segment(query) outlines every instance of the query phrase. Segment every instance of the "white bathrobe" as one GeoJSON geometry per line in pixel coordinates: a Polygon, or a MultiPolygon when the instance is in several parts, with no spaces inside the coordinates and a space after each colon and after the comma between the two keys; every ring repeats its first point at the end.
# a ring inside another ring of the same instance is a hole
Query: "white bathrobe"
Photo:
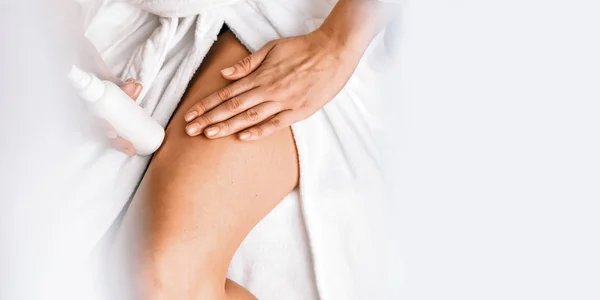
{"type": "MultiPolygon", "coordinates": [[[[385,299],[390,296],[385,287],[392,284],[386,265],[383,213],[383,189],[377,140],[383,133],[381,112],[380,77],[386,75],[388,62],[380,34],[374,41],[346,86],[331,102],[308,119],[293,125],[300,165],[300,187],[287,196],[247,237],[233,259],[228,276],[262,299],[345,299],[385,299]]],[[[146,87],[137,102],[162,125],[166,126],[194,73],[225,23],[252,53],[271,40],[308,33],[325,19],[336,2],[311,0],[276,1],[262,0],[187,1],[183,0],[167,1],[134,0],[130,1],[83,0],[87,23],[86,35],[96,46],[114,72],[124,78],[136,78],[146,87]]],[[[80,211],[80,228],[73,234],[82,241],[82,251],[93,248],[107,232],[134,192],[149,161],[148,157],[128,157],[91,141],[87,148],[76,150],[80,162],[88,166],[89,178],[103,177],[103,182],[81,178],[81,194],[90,195],[90,190],[103,191],[110,189],[110,197],[90,199],[80,211]]]]}

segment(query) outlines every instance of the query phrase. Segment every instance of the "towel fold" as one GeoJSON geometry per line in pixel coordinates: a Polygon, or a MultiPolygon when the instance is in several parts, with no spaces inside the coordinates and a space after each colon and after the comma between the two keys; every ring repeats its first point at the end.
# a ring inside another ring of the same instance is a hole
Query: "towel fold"
{"type": "MultiPolygon", "coordinates": [[[[382,64],[373,58],[381,54],[382,40],[379,35],[374,41],[346,86],[329,104],[308,119],[293,125],[300,165],[300,188],[293,192],[250,233],[236,254],[230,268],[229,277],[248,289],[261,299],[386,299],[385,262],[381,252],[385,247],[383,231],[383,181],[381,177],[377,137],[382,135],[379,77],[383,75],[382,64]]],[[[99,50],[114,72],[124,78],[137,78],[146,88],[137,102],[162,125],[166,126],[194,73],[215,40],[224,22],[252,53],[271,40],[309,33],[325,19],[335,2],[311,0],[271,1],[266,0],[196,1],[163,1],[133,0],[129,2],[83,0],[88,25],[86,34],[99,50]]],[[[88,165],[103,166],[103,188],[116,184],[109,201],[89,205],[82,215],[89,217],[86,230],[91,233],[82,239],[90,249],[101,239],[132,195],[149,161],[143,157],[127,158],[99,145],[96,151],[88,157],[88,165]]],[[[81,182],[82,186],[98,185],[98,182],[81,182]]]]}

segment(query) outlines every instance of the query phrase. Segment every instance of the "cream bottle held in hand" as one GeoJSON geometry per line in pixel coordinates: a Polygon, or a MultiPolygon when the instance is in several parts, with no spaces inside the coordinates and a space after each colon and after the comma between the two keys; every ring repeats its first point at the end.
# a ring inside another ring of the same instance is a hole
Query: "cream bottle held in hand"
{"type": "Polygon", "coordinates": [[[75,66],[73,66],[69,75],[69,78],[83,100],[87,102],[89,108],[93,114],[109,123],[115,130],[118,135],[132,143],[138,155],[149,155],[155,152],[161,145],[163,141],[165,133],[163,127],[148,114],[144,110],[113,82],[101,80],[94,75],[83,71],[75,66]]]}

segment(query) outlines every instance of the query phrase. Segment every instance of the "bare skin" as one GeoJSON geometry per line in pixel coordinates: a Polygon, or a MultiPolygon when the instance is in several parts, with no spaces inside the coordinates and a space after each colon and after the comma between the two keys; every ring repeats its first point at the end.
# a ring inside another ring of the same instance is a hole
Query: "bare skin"
{"type": "Polygon", "coordinates": [[[123,223],[117,242],[117,253],[132,250],[130,258],[122,261],[122,265],[133,262],[133,276],[140,298],[145,300],[198,299],[224,300],[235,299],[256,299],[249,292],[226,278],[229,265],[236,250],[252,228],[274,208],[298,183],[298,160],[290,125],[311,115],[332,99],[346,83],[370,41],[386,22],[387,6],[373,0],[341,0],[321,27],[308,35],[277,40],[251,55],[231,33],[223,34],[211,49],[167,129],[165,142],[153,159],[123,223]],[[133,240],[134,248],[124,246],[133,240]]]}
{"type": "Polygon", "coordinates": [[[280,202],[298,183],[298,161],[291,129],[282,130],[275,134],[256,142],[242,142],[235,135],[213,141],[202,136],[190,137],[184,131],[185,124],[184,115],[193,104],[231,82],[220,77],[220,70],[248,55],[247,49],[229,32],[220,36],[203,62],[167,129],[166,139],[162,147],[155,155],[123,222],[116,244],[116,251],[128,251],[126,242],[134,238],[144,238],[134,244],[132,256],[138,258],[135,263],[133,277],[139,279],[141,299],[255,299],[250,293],[226,278],[228,267],[235,252],[250,230],[280,202]]]}
{"type": "Polygon", "coordinates": [[[340,0],[320,27],[309,34],[275,40],[268,43],[261,49],[220,71],[223,77],[238,81],[199,101],[184,115],[188,124],[186,129],[190,136],[202,135],[212,139],[236,134],[241,140],[254,141],[274,133],[312,115],[333,99],[348,81],[368,45],[377,33],[387,24],[397,6],[374,0],[340,0]]]}

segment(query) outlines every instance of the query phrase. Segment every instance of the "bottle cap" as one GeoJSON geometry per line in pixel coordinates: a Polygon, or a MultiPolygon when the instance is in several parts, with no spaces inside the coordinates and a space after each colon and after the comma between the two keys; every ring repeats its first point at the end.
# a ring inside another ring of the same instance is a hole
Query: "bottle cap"
{"type": "Polygon", "coordinates": [[[83,71],[77,67],[73,66],[68,76],[75,89],[79,92],[80,97],[84,100],[88,102],[94,102],[98,100],[103,96],[105,89],[104,83],[98,78],[94,75],[83,71]]]}

